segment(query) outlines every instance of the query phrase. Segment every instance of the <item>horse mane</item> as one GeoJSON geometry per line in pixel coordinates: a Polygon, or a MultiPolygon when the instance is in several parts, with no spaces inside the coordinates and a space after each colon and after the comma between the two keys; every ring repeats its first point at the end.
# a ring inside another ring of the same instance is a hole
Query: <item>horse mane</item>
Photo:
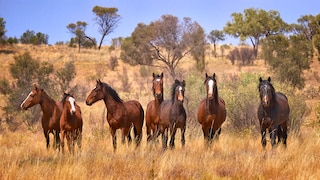
{"type": "Polygon", "coordinates": [[[72,95],[68,93],[64,93],[62,100],[61,100],[63,104],[64,107],[66,99],[68,96],[72,96],[72,95]]]}
{"type": "Polygon", "coordinates": [[[48,100],[53,103],[55,104],[56,103],[54,99],[49,96],[44,89],[40,88],[39,88],[42,94],[43,93],[46,97],[47,95],[48,100]]]}
{"type": "Polygon", "coordinates": [[[102,82],[103,85],[107,91],[110,95],[116,102],[123,103],[123,101],[119,96],[117,92],[110,86],[106,83],[102,82]]]}

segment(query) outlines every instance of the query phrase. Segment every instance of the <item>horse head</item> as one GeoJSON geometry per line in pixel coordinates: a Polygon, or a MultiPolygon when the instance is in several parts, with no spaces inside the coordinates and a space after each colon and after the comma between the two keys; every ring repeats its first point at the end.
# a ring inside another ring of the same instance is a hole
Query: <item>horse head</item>
{"type": "Polygon", "coordinates": [[[163,73],[162,73],[159,75],[158,75],[154,73],[153,74],[153,80],[152,82],[153,86],[152,86],[154,97],[160,100],[163,100],[163,73]]]}
{"type": "Polygon", "coordinates": [[[64,93],[64,96],[62,101],[63,103],[63,107],[66,108],[67,108],[67,110],[71,113],[69,114],[74,115],[76,112],[75,103],[75,99],[72,94],[64,93]]]}
{"type": "Polygon", "coordinates": [[[41,94],[43,90],[39,88],[38,88],[36,84],[35,85],[34,83],[33,88],[31,91],[22,103],[21,103],[20,107],[24,110],[26,110],[31,107],[35,105],[40,103],[41,99],[41,94]]]}
{"type": "Polygon", "coordinates": [[[94,103],[104,98],[103,87],[103,83],[99,80],[101,79],[97,80],[96,79],[96,84],[95,86],[87,97],[86,99],[86,103],[89,107],[90,106],[94,103]]]}
{"type": "Polygon", "coordinates": [[[261,105],[266,108],[269,107],[275,95],[275,91],[271,83],[271,79],[269,76],[267,80],[263,80],[260,76],[259,81],[259,91],[260,95],[261,105]]]}
{"type": "Polygon", "coordinates": [[[177,100],[180,104],[182,104],[184,100],[185,84],[185,80],[181,81],[180,81],[176,79],[172,89],[172,100],[173,102],[177,100]]]}
{"type": "Polygon", "coordinates": [[[205,83],[206,88],[207,96],[209,99],[210,100],[214,99],[215,95],[217,92],[217,85],[216,80],[215,76],[216,77],[215,73],[211,76],[209,76],[206,72],[206,78],[204,83],[205,83]]]}

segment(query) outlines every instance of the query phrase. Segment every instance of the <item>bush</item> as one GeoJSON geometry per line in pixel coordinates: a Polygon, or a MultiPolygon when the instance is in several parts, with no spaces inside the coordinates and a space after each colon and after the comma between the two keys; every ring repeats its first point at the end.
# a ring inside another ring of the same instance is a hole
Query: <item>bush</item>
{"type": "Polygon", "coordinates": [[[117,66],[119,65],[118,58],[115,56],[111,56],[110,59],[109,66],[112,71],[114,71],[117,66]]]}

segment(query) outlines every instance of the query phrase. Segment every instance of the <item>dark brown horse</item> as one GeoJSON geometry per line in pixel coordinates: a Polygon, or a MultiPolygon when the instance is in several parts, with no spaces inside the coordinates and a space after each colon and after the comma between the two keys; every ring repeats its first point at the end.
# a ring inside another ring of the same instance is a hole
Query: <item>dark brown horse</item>
{"type": "Polygon", "coordinates": [[[262,138],[261,142],[263,147],[266,148],[266,134],[267,130],[269,131],[272,147],[274,147],[276,143],[276,136],[278,136],[278,143],[282,141],[286,147],[287,135],[287,125],[289,120],[289,116],[290,110],[287,97],[281,92],[276,92],[271,82],[270,76],[267,80],[263,80],[260,76],[259,81],[259,93],[261,102],[258,108],[257,113],[260,125],[262,138]]]}
{"type": "Polygon", "coordinates": [[[157,131],[157,127],[159,122],[159,109],[160,105],[163,101],[164,100],[163,95],[163,73],[162,73],[159,75],[157,75],[153,73],[152,90],[153,90],[154,100],[150,101],[147,105],[146,114],[146,126],[147,140],[148,142],[153,139],[156,138],[157,131]]]}
{"type": "Polygon", "coordinates": [[[90,106],[94,103],[100,100],[103,100],[107,109],[107,120],[111,129],[111,134],[113,139],[113,143],[114,151],[116,148],[116,129],[122,129],[122,142],[125,143],[125,136],[127,136],[129,142],[131,139],[130,130],[132,125],[133,125],[136,143],[137,147],[140,144],[142,136],[142,129],[144,121],[144,111],[141,105],[138,101],[134,100],[130,100],[125,102],[118,96],[117,92],[106,83],[104,83],[97,79],[96,85],[92,91],[91,91],[86,100],[86,105],[90,106]]]}
{"type": "Polygon", "coordinates": [[[83,123],[82,118],[81,111],[80,107],[76,104],[75,99],[72,95],[66,93],[65,92],[62,100],[63,108],[63,110],[60,119],[61,142],[62,153],[64,153],[64,140],[66,137],[67,141],[68,149],[70,153],[74,154],[75,145],[75,141],[76,142],[80,150],[81,149],[82,133],[82,129],[83,123]]]}
{"type": "Polygon", "coordinates": [[[60,129],[60,125],[59,123],[62,110],[62,103],[57,103],[49,96],[47,94],[44,90],[39,88],[34,83],[33,89],[22,103],[20,106],[22,109],[26,110],[31,107],[35,105],[39,104],[43,113],[41,120],[41,122],[45,138],[46,138],[46,145],[48,149],[49,147],[50,141],[49,137],[49,133],[52,133],[54,136],[54,147],[55,149],[59,149],[60,145],[60,135],[59,137],[60,129]]]}
{"type": "Polygon", "coordinates": [[[216,137],[218,138],[221,132],[221,127],[224,122],[226,118],[226,112],[225,103],[223,99],[218,96],[218,91],[216,77],[215,73],[211,76],[209,76],[206,72],[206,78],[204,82],[206,89],[207,96],[200,103],[198,110],[198,121],[202,126],[204,137],[207,141],[209,143],[216,137]]]}
{"type": "Polygon", "coordinates": [[[171,148],[174,148],[175,144],[174,145],[175,135],[178,128],[181,130],[181,142],[183,147],[185,145],[185,141],[186,119],[186,114],[185,110],[183,106],[184,99],[185,85],[185,81],[183,80],[184,81],[175,80],[171,90],[171,99],[163,101],[160,106],[159,132],[162,134],[162,145],[163,149],[167,149],[168,133],[168,129],[170,129],[170,140],[169,144],[171,148]]]}

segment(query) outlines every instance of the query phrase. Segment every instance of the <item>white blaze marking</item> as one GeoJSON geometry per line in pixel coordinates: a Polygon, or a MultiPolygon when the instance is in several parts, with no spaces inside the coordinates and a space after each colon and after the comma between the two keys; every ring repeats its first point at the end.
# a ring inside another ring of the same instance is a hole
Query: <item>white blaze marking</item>
{"type": "Polygon", "coordinates": [[[23,105],[32,94],[32,92],[29,93],[29,94],[21,104],[20,107],[22,108],[23,105]]]}
{"type": "Polygon", "coordinates": [[[213,89],[214,81],[213,80],[209,80],[208,83],[209,89],[208,94],[211,94],[209,95],[213,94],[213,89]]]}
{"type": "Polygon", "coordinates": [[[71,97],[69,97],[68,100],[70,102],[71,108],[71,113],[74,112],[76,112],[75,105],[75,99],[71,97]]]}

